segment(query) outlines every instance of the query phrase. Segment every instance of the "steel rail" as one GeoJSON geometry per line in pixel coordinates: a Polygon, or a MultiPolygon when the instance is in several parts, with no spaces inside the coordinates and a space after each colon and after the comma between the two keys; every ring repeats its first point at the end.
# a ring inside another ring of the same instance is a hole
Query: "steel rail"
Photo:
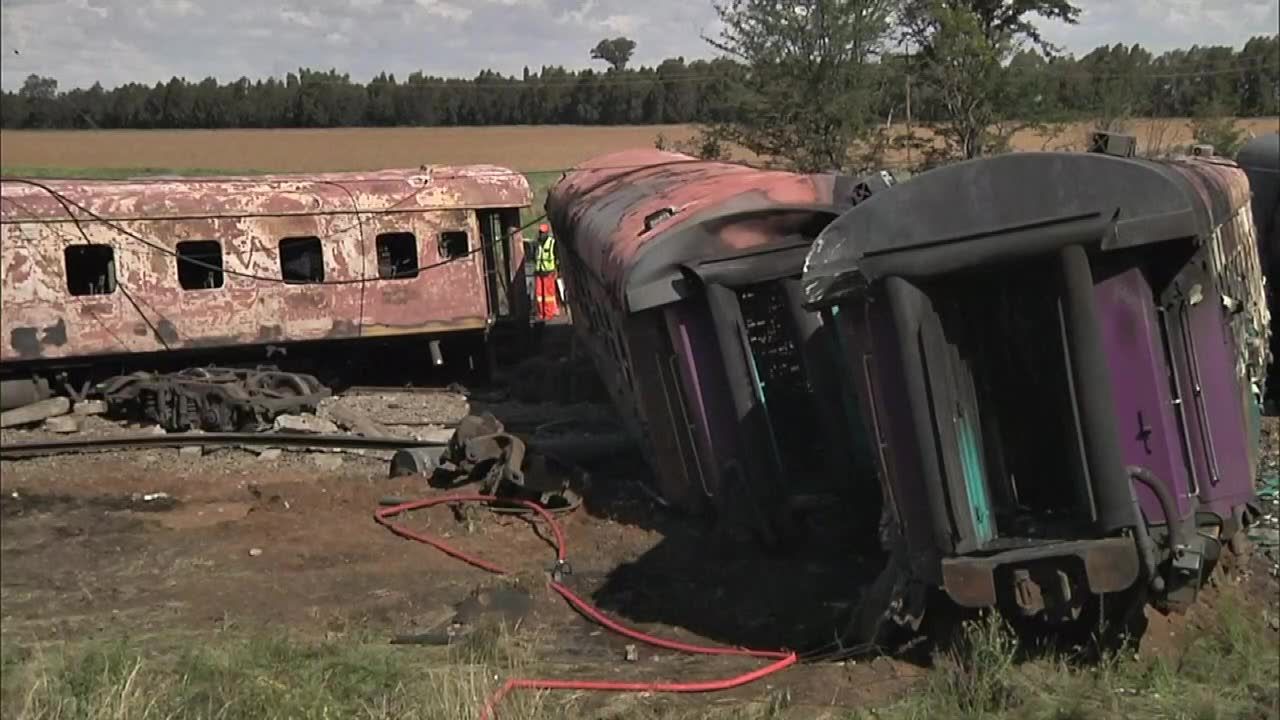
{"type": "Polygon", "coordinates": [[[157,447],[208,446],[240,446],[249,445],[277,447],[385,450],[395,450],[412,447],[444,447],[448,442],[402,437],[368,437],[351,435],[287,433],[216,432],[194,433],[189,432],[158,435],[126,435],[97,438],[77,438],[0,444],[0,459],[15,459],[57,454],[157,447]]]}

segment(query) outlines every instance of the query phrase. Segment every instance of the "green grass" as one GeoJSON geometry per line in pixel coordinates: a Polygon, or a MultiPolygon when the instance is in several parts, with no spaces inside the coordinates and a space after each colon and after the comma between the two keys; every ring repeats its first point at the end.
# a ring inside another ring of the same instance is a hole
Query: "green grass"
{"type": "Polygon", "coordinates": [[[541,218],[545,211],[545,202],[548,191],[562,176],[561,171],[540,171],[525,173],[533,193],[533,200],[531,206],[522,215],[522,222],[527,224],[541,218]]]}
{"type": "MultiPolygon", "coordinates": [[[[0,647],[0,717],[16,720],[211,720],[363,718],[367,720],[458,720],[475,718],[488,695],[507,677],[614,677],[611,667],[539,666],[531,641],[500,630],[479,631],[454,648],[396,647],[358,631],[317,641],[283,634],[251,636],[236,628],[189,638],[92,640],[66,644],[24,646],[8,636],[0,647]]],[[[1092,664],[1058,656],[1028,660],[1003,622],[991,619],[970,624],[952,650],[936,657],[933,670],[903,698],[884,706],[853,710],[823,707],[788,691],[786,674],[758,685],[733,700],[718,696],[678,697],[663,695],[516,692],[501,704],[501,720],[600,718],[647,720],[1249,720],[1280,717],[1280,648],[1255,611],[1227,593],[1212,607],[1201,607],[1207,626],[1177,657],[1143,659],[1114,655],[1092,664]]]]}
{"type": "Polygon", "coordinates": [[[1275,634],[1264,625],[1256,606],[1248,607],[1232,593],[1223,593],[1212,606],[1198,609],[1209,616],[1206,630],[1193,632],[1193,640],[1175,657],[1137,658],[1112,654],[1099,662],[1082,664],[1064,656],[1018,661],[1019,646],[1001,620],[991,619],[970,624],[955,649],[936,658],[934,669],[916,692],[888,707],[855,715],[856,720],[1256,720],[1280,717],[1280,645],[1275,634]]]}
{"type": "Polygon", "coordinates": [[[162,176],[203,177],[221,175],[259,175],[267,173],[259,170],[234,170],[199,168],[94,168],[27,166],[2,166],[0,170],[0,175],[8,177],[98,179],[102,180],[125,179],[135,177],[162,176]]]}

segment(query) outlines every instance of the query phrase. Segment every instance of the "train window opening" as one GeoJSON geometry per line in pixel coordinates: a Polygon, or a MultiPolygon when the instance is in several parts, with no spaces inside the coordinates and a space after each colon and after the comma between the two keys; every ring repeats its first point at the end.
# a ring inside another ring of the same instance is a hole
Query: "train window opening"
{"type": "Polygon", "coordinates": [[[1050,260],[1038,260],[995,271],[942,279],[926,290],[936,311],[947,356],[932,358],[945,374],[946,391],[935,385],[935,391],[949,397],[954,406],[940,395],[934,412],[950,414],[939,422],[957,428],[953,444],[958,456],[956,468],[973,463],[964,459],[968,445],[977,444],[980,473],[994,516],[995,533],[1001,537],[1062,537],[1090,518],[1085,473],[1069,387],[1068,366],[1059,315],[1060,281],[1056,267],[1050,260]]]}
{"type": "Polygon", "coordinates": [[[64,248],[64,257],[68,292],[74,296],[98,295],[113,294],[116,288],[116,272],[113,247],[106,245],[72,245],[64,248]]]}
{"type": "Polygon", "coordinates": [[[469,253],[469,239],[466,231],[446,231],[439,234],[438,249],[440,258],[446,260],[461,258],[469,253]]]}
{"type": "Polygon", "coordinates": [[[378,259],[378,267],[379,277],[385,279],[400,279],[417,277],[419,270],[416,236],[410,232],[391,232],[377,235],[375,241],[378,259]]]}
{"type": "Polygon", "coordinates": [[[843,483],[844,477],[823,472],[832,453],[823,448],[824,433],[817,401],[803,362],[801,351],[788,318],[786,299],[779,283],[769,282],[741,288],[738,293],[747,344],[759,385],[759,390],[782,465],[788,472],[794,490],[819,490],[812,484],[818,482],[843,483]]]}
{"type": "Polygon", "coordinates": [[[282,278],[288,283],[322,283],[325,277],[321,242],[319,238],[314,236],[282,238],[279,245],[282,278]]]}
{"type": "Polygon", "coordinates": [[[176,244],[176,261],[179,284],[185,290],[217,289],[223,286],[224,278],[222,249],[218,241],[185,241],[176,244]]]}

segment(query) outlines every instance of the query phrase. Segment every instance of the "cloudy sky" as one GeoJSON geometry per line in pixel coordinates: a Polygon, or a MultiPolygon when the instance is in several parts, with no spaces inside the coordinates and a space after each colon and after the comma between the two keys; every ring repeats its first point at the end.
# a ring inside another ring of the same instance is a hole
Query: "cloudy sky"
{"type": "MultiPolygon", "coordinates": [[[[211,75],[223,80],[283,74],[298,67],[337,68],[362,81],[384,69],[401,77],[418,68],[436,76],[471,76],[484,67],[517,74],[525,65],[560,64],[571,67],[590,66],[589,50],[599,38],[626,35],[639,43],[634,61],[650,64],[669,56],[704,57],[710,53],[700,36],[716,32],[710,0],[284,0],[0,0],[0,78],[5,89],[14,89],[31,73],[56,77],[63,88],[101,82],[108,87],[133,80],[151,83],[177,75],[196,80],[211,75]]],[[[1072,52],[1085,52],[1101,43],[1139,43],[1156,50],[1195,44],[1241,45],[1250,35],[1275,33],[1280,22],[1280,0],[1077,0],[1085,11],[1078,27],[1046,26],[1046,36],[1072,52]]]]}

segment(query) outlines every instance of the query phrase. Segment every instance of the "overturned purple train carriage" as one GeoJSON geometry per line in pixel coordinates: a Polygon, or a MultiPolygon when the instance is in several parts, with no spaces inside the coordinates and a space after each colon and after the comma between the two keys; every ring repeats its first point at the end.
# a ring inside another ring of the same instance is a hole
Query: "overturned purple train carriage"
{"type": "Polygon", "coordinates": [[[1120,594],[1119,608],[1149,599],[1159,607],[1178,608],[1193,599],[1224,544],[1238,538],[1254,498],[1259,407],[1267,362],[1268,315],[1246,176],[1231,162],[1216,160],[1150,162],[1098,154],[1024,153],[973,161],[940,169],[872,196],[826,228],[810,253],[803,279],[807,303],[834,323],[847,351],[841,362],[850,393],[860,401],[877,455],[886,511],[888,568],[902,599],[913,584],[940,587],[961,607],[1009,607],[1030,616],[1071,617],[1097,596],[1120,594]]]}

